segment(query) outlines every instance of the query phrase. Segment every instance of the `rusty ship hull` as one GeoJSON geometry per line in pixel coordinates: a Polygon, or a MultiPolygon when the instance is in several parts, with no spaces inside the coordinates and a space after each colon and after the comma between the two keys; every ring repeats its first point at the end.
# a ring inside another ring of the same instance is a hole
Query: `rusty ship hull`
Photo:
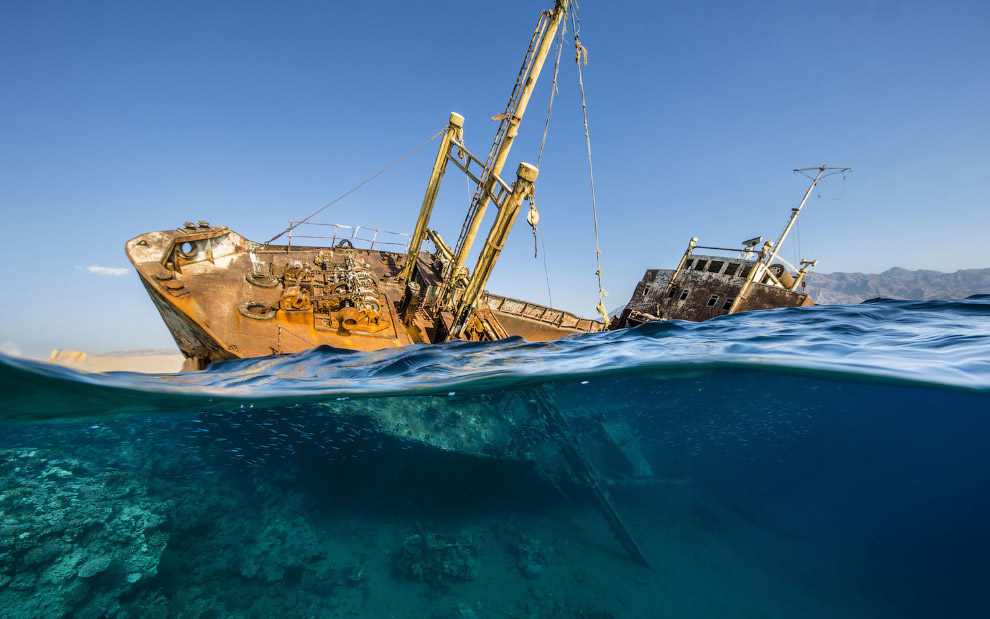
{"type": "MultiPolygon", "coordinates": [[[[442,285],[442,262],[429,252],[418,252],[413,271],[414,288],[423,291],[421,296],[413,299],[407,282],[398,277],[408,254],[400,252],[356,248],[348,241],[320,247],[259,244],[225,227],[203,224],[147,233],[126,242],[126,253],[177,345],[188,361],[186,369],[199,369],[214,361],[300,352],[322,345],[353,350],[368,351],[448,340],[453,312],[428,312],[421,301],[432,302],[442,285]]],[[[537,304],[485,293],[478,303],[468,328],[461,333],[460,339],[499,339],[516,335],[532,340],[550,340],[576,333],[603,330],[604,324],[537,304]]]]}
{"type": "MultiPolygon", "coordinates": [[[[649,269],[637,285],[630,301],[624,308],[615,324],[615,328],[629,328],[648,322],[674,319],[701,322],[718,316],[750,311],[815,305],[809,294],[775,285],[769,281],[753,281],[748,277],[756,266],[756,261],[739,258],[734,259],[721,256],[695,255],[680,269],[649,269]]],[[[785,281],[793,282],[794,275],[784,276],[782,270],[775,269],[785,281]]]]}

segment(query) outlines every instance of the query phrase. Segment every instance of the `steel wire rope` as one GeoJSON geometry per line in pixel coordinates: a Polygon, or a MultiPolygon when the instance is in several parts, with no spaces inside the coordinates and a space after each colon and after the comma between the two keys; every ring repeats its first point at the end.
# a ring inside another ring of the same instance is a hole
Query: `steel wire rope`
{"type": "Polygon", "coordinates": [[[344,193],[338,196],[330,202],[305,218],[296,222],[281,232],[264,243],[266,246],[285,234],[290,232],[300,225],[304,223],[358,189],[375,178],[424,147],[448,130],[445,128],[389,164],[344,193]]]}
{"type": "Polygon", "coordinates": [[[587,51],[579,41],[580,26],[576,14],[576,5],[571,14],[572,24],[574,29],[575,59],[578,69],[578,74],[588,156],[594,224],[596,255],[596,273],[598,280],[599,305],[595,308],[602,316],[607,329],[610,323],[607,311],[604,305],[604,299],[607,295],[602,283],[602,273],[600,259],[601,254],[600,245],[592,157],[590,135],[588,125],[586,99],[582,70],[582,56],[585,64],[587,63],[587,51]]]}
{"type": "MultiPolygon", "coordinates": [[[[556,55],[550,96],[544,130],[536,166],[539,170],[545,147],[554,99],[558,89],[557,83],[564,39],[566,32],[566,21],[562,21],[561,27],[558,38],[556,55]]],[[[543,263],[548,293],[548,306],[553,307],[551,287],[549,278],[547,256],[545,241],[545,230],[541,230],[540,235],[543,251],[543,263]]],[[[533,209],[537,211],[537,187],[534,181],[533,192],[530,202],[533,209]]],[[[534,242],[535,240],[536,227],[534,224],[534,242]]]]}
{"type": "MultiPolygon", "coordinates": [[[[848,187],[846,173],[847,170],[839,169],[822,175],[818,182],[817,193],[819,200],[823,195],[831,200],[836,201],[844,197],[848,187]],[[826,178],[841,173],[843,182],[842,192],[836,197],[829,196],[826,190],[827,184],[824,182],[826,178]]],[[[798,255],[795,264],[804,259],[803,256],[801,241],[801,222],[799,220],[795,222],[796,234],[795,238],[798,255]]],[[[793,170],[814,181],[815,177],[801,170],[793,170]]],[[[807,275],[802,281],[802,288],[807,289],[807,275]]],[[[818,292],[816,289],[816,297],[818,292]]]]}
{"type": "MultiPolygon", "coordinates": [[[[795,252],[797,254],[792,264],[797,266],[803,258],[803,253],[801,249],[801,220],[797,219],[795,222],[795,234],[792,239],[795,252]]],[[[803,285],[805,283],[803,279],[802,281],[803,285]]]]}
{"type": "MultiPolygon", "coordinates": [[[[842,174],[845,181],[845,177],[844,170],[837,170],[824,174],[820,177],[816,186],[816,194],[819,199],[823,196],[822,187],[824,179],[836,174],[842,174]]],[[[800,248],[800,221],[795,219],[796,237],[797,250],[799,254],[801,253],[800,248]]],[[[806,173],[804,170],[794,170],[794,171],[814,181],[816,177],[806,173]]],[[[803,258],[799,255],[797,258],[798,261],[803,258]]],[[[781,232],[786,229],[786,224],[781,232]]]]}
{"type": "Polygon", "coordinates": [[[281,350],[280,337],[282,332],[284,332],[294,336],[307,344],[311,346],[316,347],[317,345],[311,342],[307,339],[301,335],[297,334],[285,327],[280,324],[276,323],[278,330],[278,340],[279,338],[278,346],[281,350]]]}
{"type": "MultiPolygon", "coordinates": [[[[822,188],[820,195],[823,195],[830,200],[837,201],[843,198],[848,188],[847,181],[844,171],[842,171],[842,181],[843,179],[842,189],[838,196],[833,197],[828,193],[829,183],[821,182],[822,188]]],[[[823,182],[828,176],[832,176],[832,173],[822,178],[823,182]]]]}
{"type": "MultiPolygon", "coordinates": [[[[824,185],[823,181],[829,177],[838,174],[842,174],[844,183],[847,181],[845,174],[850,169],[839,168],[841,169],[834,169],[828,173],[824,173],[819,179],[817,189],[818,187],[818,197],[822,197],[822,186],[824,185]]],[[[793,172],[799,173],[809,179],[815,181],[815,176],[810,174],[805,170],[793,170],[793,172]]],[[[819,168],[811,168],[810,169],[816,170],[819,168]]]]}
{"type": "Polygon", "coordinates": [[[792,264],[798,265],[803,258],[803,253],[801,249],[801,221],[797,220],[795,223],[795,236],[794,236],[796,256],[792,264]]]}

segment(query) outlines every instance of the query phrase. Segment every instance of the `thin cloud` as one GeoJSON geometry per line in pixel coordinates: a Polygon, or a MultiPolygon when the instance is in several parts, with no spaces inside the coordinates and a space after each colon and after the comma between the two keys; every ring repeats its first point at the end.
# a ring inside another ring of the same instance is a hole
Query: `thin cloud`
{"type": "Polygon", "coordinates": [[[110,276],[123,276],[129,274],[129,269],[118,267],[106,267],[98,265],[92,265],[88,266],[78,266],[75,268],[87,271],[94,274],[110,276]]]}

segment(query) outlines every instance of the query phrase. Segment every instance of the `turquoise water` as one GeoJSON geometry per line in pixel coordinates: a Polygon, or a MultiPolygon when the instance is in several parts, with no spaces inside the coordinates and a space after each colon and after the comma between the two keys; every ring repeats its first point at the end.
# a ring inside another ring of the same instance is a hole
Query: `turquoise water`
{"type": "Polygon", "coordinates": [[[628,331],[572,337],[558,342],[457,343],[370,354],[320,348],[303,354],[217,364],[203,373],[177,375],[86,374],[23,359],[0,357],[0,614],[5,617],[861,617],[980,617],[990,615],[990,449],[990,296],[943,302],[873,301],[854,306],[823,306],[727,316],[704,323],[657,323],[628,331]],[[560,450],[562,431],[588,460],[650,566],[642,567],[625,551],[560,450]],[[565,426],[547,424],[546,406],[561,413],[565,426]]]}

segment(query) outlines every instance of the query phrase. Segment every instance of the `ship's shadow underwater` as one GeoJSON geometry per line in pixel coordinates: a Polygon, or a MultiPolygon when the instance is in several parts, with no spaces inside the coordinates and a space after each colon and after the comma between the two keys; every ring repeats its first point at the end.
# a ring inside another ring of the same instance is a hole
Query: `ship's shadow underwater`
{"type": "Polygon", "coordinates": [[[6,608],[17,612],[108,616],[143,609],[158,616],[254,616],[269,615],[461,616],[468,612],[523,616],[654,616],[660,606],[675,614],[757,616],[768,609],[808,616],[924,616],[948,608],[954,616],[977,616],[985,604],[981,563],[990,544],[986,523],[990,464],[980,439],[990,427],[985,393],[867,380],[853,381],[717,368],[688,375],[615,375],[539,386],[566,414],[598,419],[622,418],[629,423],[656,477],[650,485],[610,488],[617,507],[654,567],[650,572],[632,563],[597,512],[587,489],[565,478],[553,479],[530,462],[469,455],[398,437],[353,412],[371,407],[415,418],[431,400],[462,416],[498,414],[506,403],[534,392],[394,397],[183,414],[133,416],[99,422],[7,425],[4,469],[6,608]],[[47,515],[30,523],[32,510],[47,515]]]}

